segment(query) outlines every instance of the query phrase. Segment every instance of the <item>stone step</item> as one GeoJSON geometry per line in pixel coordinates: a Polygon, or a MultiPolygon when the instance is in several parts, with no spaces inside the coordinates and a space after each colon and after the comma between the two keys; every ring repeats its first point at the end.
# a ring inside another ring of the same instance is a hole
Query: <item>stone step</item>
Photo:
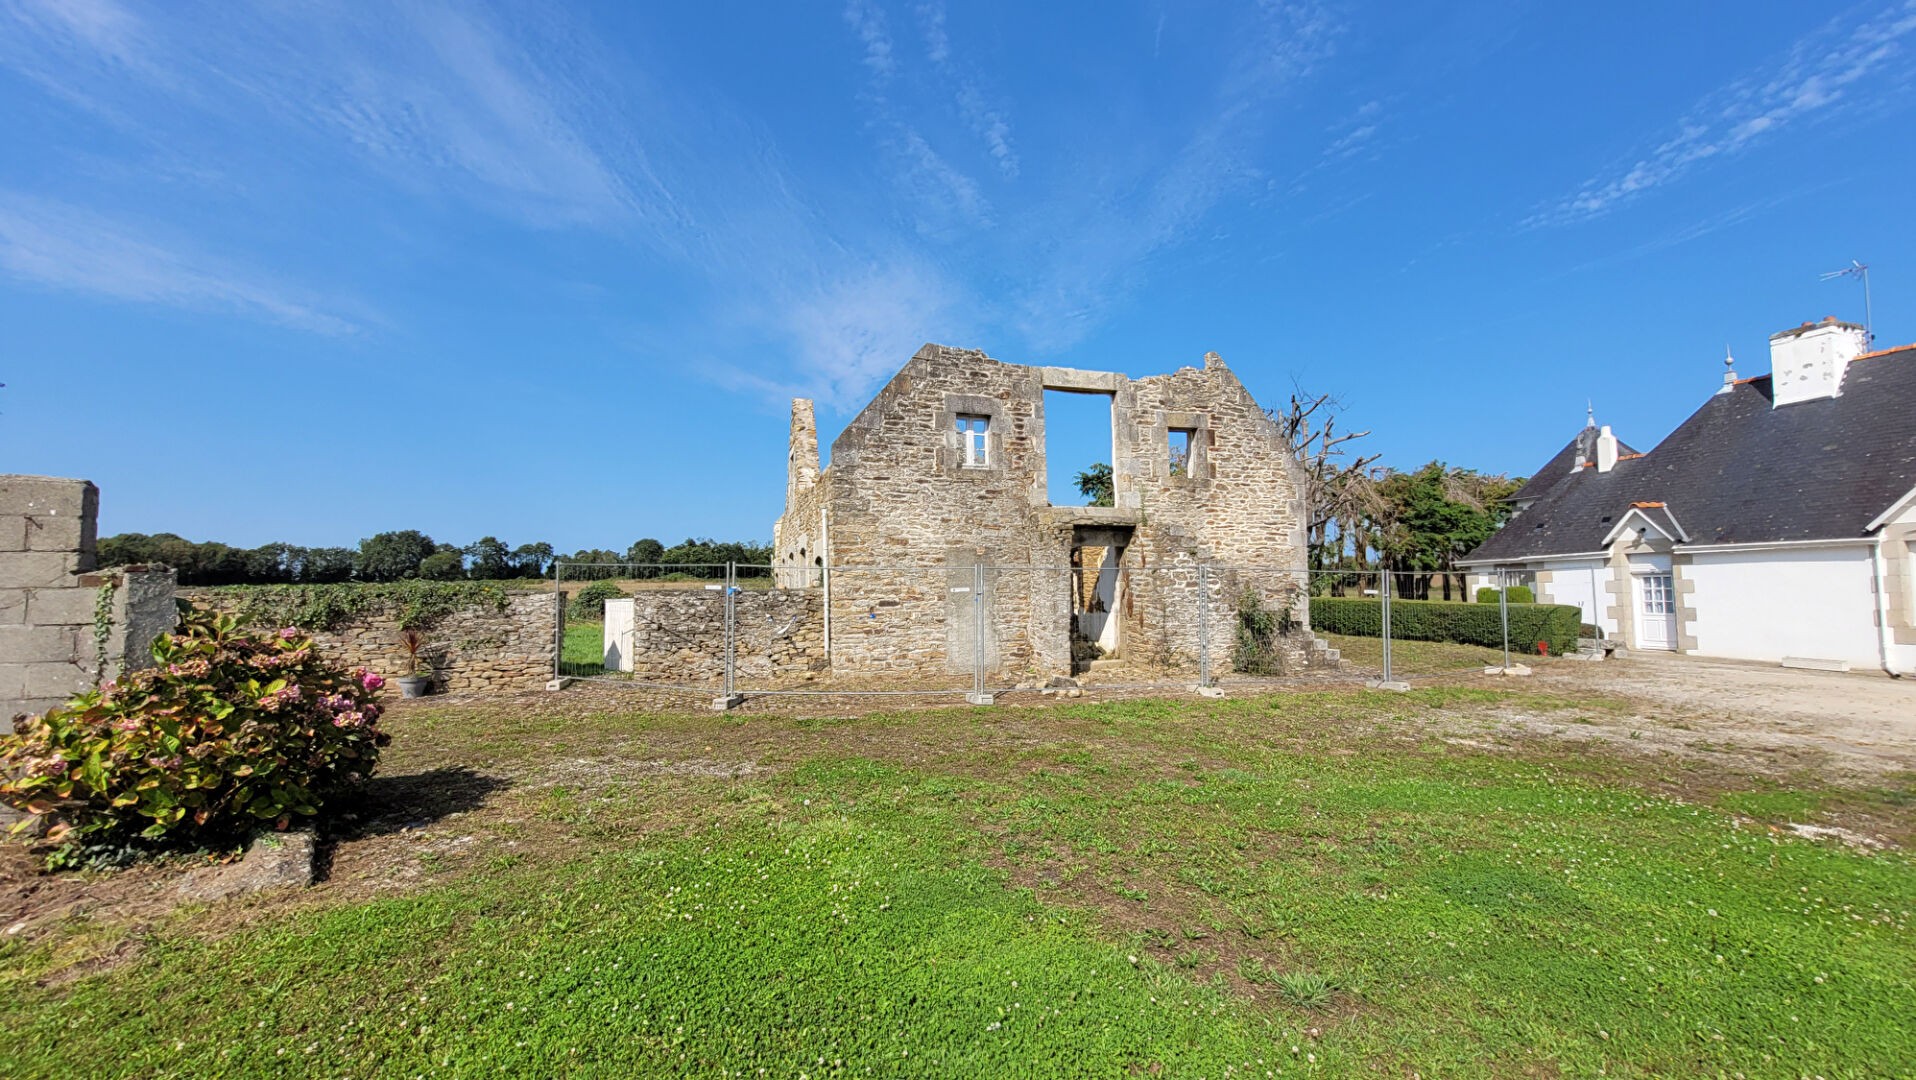
{"type": "Polygon", "coordinates": [[[1087,670],[1094,672],[1104,672],[1125,670],[1129,667],[1122,658],[1103,658],[1090,661],[1087,666],[1087,670]]]}

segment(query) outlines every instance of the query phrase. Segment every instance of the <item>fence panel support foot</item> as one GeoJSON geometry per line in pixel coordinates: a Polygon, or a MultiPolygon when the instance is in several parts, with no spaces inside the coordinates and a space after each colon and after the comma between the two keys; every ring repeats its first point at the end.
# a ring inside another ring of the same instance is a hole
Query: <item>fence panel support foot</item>
{"type": "Polygon", "coordinates": [[[991,706],[995,704],[995,694],[990,692],[971,692],[966,694],[967,703],[976,706],[991,706]]]}
{"type": "Polygon", "coordinates": [[[1532,672],[1531,668],[1526,665],[1518,663],[1501,666],[1493,665],[1484,667],[1484,674],[1488,675],[1517,677],[1522,676],[1530,676],[1532,672]]]}
{"type": "Polygon", "coordinates": [[[563,690],[570,686],[574,680],[570,677],[559,677],[548,681],[544,684],[544,689],[548,691],[558,691],[563,690]]]}
{"type": "Polygon", "coordinates": [[[716,711],[725,712],[742,705],[745,699],[742,694],[724,694],[712,698],[711,707],[716,711]]]}
{"type": "Polygon", "coordinates": [[[1221,699],[1226,696],[1224,691],[1221,687],[1215,686],[1206,686],[1201,685],[1193,687],[1194,692],[1202,697],[1214,699],[1221,699]]]}
{"type": "Polygon", "coordinates": [[[1393,692],[1408,692],[1411,688],[1409,683],[1397,680],[1368,680],[1365,685],[1369,689],[1393,692]]]}

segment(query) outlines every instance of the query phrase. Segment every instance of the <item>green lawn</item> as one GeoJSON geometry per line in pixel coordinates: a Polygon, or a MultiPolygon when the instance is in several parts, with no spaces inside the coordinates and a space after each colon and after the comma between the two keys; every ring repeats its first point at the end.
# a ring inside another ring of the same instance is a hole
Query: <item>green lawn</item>
{"type": "MultiPolygon", "coordinates": [[[[1503,664],[1504,658],[1502,650],[1467,644],[1403,640],[1394,640],[1392,644],[1393,675],[1432,675],[1503,664]]],[[[1324,639],[1339,650],[1342,658],[1365,670],[1381,669],[1383,641],[1379,638],[1322,633],[1324,639]]],[[[1540,659],[1513,651],[1511,663],[1535,663],[1540,659]]]]}
{"type": "Polygon", "coordinates": [[[594,676],[604,673],[603,623],[599,620],[565,620],[561,661],[562,673],[575,676],[594,676]]]}
{"type": "Polygon", "coordinates": [[[1386,696],[1339,692],[1220,702],[1129,702],[1037,709],[947,710],[830,721],[605,713],[564,706],[486,708],[426,703],[396,711],[386,799],[423,798],[433,768],[463,766],[506,783],[477,808],[414,832],[342,841],[330,883],[302,897],[163,919],[121,967],[42,987],[45,976],[112,941],[111,930],[85,920],[29,946],[0,945],[0,1076],[130,1076],[1405,1076],[1909,1076],[1916,1059],[1916,943],[1910,934],[1916,867],[1905,853],[1864,853],[1773,831],[1786,821],[1859,814],[1906,840],[1916,811],[1910,782],[1864,792],[1761,780],[1671,759],[1625,759],[1569,744],[1511,742],[1470,750],[1429,736],[1429,726],[1507,707],[1576,708],[1522,692],[1440,689],[1386,696]],[[418,884],[380,893],[393,872],[370,853],[401,854],[418,884]]]}

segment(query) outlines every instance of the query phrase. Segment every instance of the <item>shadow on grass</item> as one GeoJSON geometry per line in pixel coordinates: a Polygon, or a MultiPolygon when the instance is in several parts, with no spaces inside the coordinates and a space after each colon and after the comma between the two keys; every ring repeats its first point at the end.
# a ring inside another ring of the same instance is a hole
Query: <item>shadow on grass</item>
{"type": "Polygon", "coordinates": [[[371,778],[332,804],[316,861],[316,876],[322,880],[329,874],[334,849],[339,843],[423,828],[451,815],[481,808],[490,796],[513,785],[509,778],[486,774],[462,765],[400,775],[387,775],[371,778]]]}

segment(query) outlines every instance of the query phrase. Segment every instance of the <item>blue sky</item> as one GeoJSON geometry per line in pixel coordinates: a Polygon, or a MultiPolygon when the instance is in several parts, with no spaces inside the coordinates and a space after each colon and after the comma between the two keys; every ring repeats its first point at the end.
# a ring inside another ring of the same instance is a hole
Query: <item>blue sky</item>
{"type": "Polygon", "coordinates": [[[1631,443],[1652,445],[1717,385],[1726,343],[1746,375],[1767,371],[1767,333],[1824,314],[1861,318],[1860,289],[1817,277],[1855,257],[1871,263],[1879,345],[1916,339],[1916,0],[1856,5],[1236,4],[537,5],[149,4],[96,0],[0,0],[0,470],[89,477],[103,487],[102,530],[168,531],[231,542],[349,543],[382,528],[620,548],[641,536],[767,537],[782,500],[787,399],[815,396],[827,440],[923,341],[978,347],[1005,360],[1153,373],[1221,354],[1268,405],[1300,385],[1339,395],[1387,462],[1525,472],[1554,452],[1582,422],[1585,399],[1631,443]]]}

